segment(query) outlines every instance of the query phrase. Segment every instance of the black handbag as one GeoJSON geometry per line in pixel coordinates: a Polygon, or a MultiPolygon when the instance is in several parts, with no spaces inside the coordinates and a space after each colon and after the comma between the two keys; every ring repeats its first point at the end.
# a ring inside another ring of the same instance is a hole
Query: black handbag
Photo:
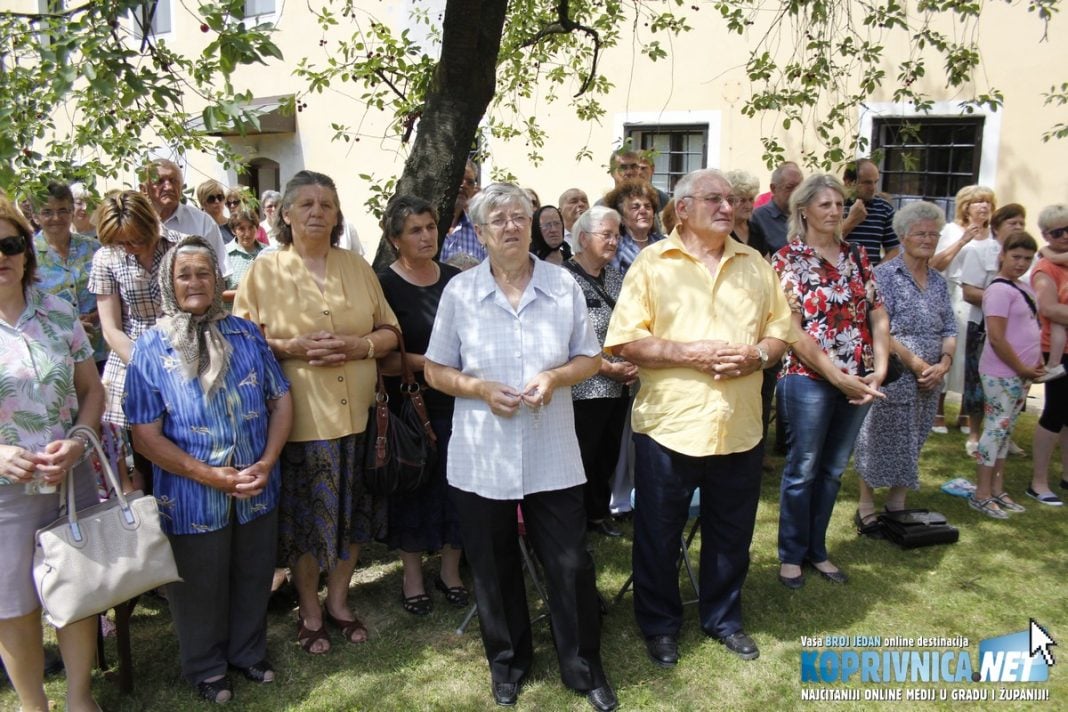
{"type": "Polygon", "coordinates": [[[878,517],[885,538],[906,549],[945,544],[957,543],[959,536],[959,531],[948,523],[944,515],[924,509],[909,509],[880,513],[878,517]]]}
{"type": "Polygon", "coordinates": [[[398,329],[389,325],[380,325],[376,329],[386,328],[396,333],[402,364],[401,396],[404,401],[397,415],[389,407],[389,399],[380,367],[378,371],[374,405],[370,409],[365,437],[364,478],[366,491],[376,495],[390,495],[407,493],[417,490],[428,482],[437,465],[437,440],[430,423],[420,385],[416,380],[406,359],[403,337],[398,329]]]}

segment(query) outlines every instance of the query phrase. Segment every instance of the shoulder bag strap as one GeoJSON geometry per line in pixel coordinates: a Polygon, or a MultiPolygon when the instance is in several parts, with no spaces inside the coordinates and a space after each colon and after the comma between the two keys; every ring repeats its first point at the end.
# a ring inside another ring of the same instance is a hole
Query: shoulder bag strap
{"type": "Polygon", "coordinates": [[[990,284],[999,283],[1007,284],[1017,290],[1024,298],[1033,315],[1037,318],[1038,314],[1037,306],[1032,298],[1029,294],[1013,281],[999,277],[992,280],[990,284]]]}
{"type": "Polygon", "coordinates": [[[569,260],[563,263],[564,267],[587,282],[610,307],[614,309],[617,301],[611,297],[603,287],[599,284],[578,265],[569,260]]]}
{"type": "MultiPolygon", "coordinates": [[[[401,355],[402,367],[402,380],[400,388],[403,395],[410,400],[422,425],[425,433],[430,442],[436,444],[437,440],[436,436],[432,429],[429,417],[422,394],[422,389],[415,377],[406,358],[406,352],[403,335],[397,327],[389,324],[383,324],[374,326],[375,330],[386,329],[394,333],[398,340],[398,349],[401,355]]],[[[380,367],[378,373],[378,389],[385,395],[385,390],[380,367]]]]}

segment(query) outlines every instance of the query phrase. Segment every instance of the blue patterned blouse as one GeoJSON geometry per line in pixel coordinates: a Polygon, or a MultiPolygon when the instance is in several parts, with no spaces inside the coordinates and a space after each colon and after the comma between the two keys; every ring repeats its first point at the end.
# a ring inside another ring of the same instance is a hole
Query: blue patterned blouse
{"type": "MultiPolygon", "coordinates": [[[[93,256],[100,247],[100,242],[79,234],[72,234],[67,259],[62,259],[58,252],[51,249],[43,233],[38,233],[33,241],[37,261],[36,286],[44,291],[57,296],[72,304],[81,316],[97,312],[96,294],[89,290],[89,278],[92,270],[93,256]]],[[[101,361],[107,357],[108,349],[98,324],[88,333],[94,350],[94,360],[101,361]]]]}
{"type": "MultiPolygon", "coordinates": [[[[257,461],[266,446],[269,414],[266,402],[284,396],[290,385],[258,329],[249,321],[229,315],[217,325],[233,349],[223,385],[206,401],[198,379],[185,380],[178,365],[178,357],[161,330],[153,328],[138,338],[126,373],[124,409],[130,424],[146,424],[162,419],[164,435],[190,455],[211,466],[233,466],[239,470],[257,461]]],[[[277,505],[281,473],[276,463],[267,488],[255,498],[232,500],[226,493],[154,466],[154,492],[159,504],[163,531],[171,535],[194,534],[218,530],[228,524],[231,500],[235,503],[238,520],[241,525],[271,511],[277,505]]]]}

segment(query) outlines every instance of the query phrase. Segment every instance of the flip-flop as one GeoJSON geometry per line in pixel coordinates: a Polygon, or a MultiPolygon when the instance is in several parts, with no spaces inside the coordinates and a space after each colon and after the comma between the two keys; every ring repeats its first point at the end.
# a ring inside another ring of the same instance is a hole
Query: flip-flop
{"type": "Polygon", "coordinates": [[[321,655],[329,652],[329,647],[323,650],[316,651],[312,649],[316,642],[323,640],[330,644],[330,638],[324,622],[318,630],[312,630],[307,627],[302,619],[298,618],[298,629],[297,642],[306,653],[313,655],[321,655]]]}
{"type": "Polygon", "coordinates": [[[362,644],[368,639],[369,633],[366,627],[358,617],[348,621],[341,620],[336,618],[331,614],[324,607],[323,614],[325,621],[339,630],[348,642],[354,644],[362,644]],[[363,632],[363,637],[360,639],[353,639],[353,635],[363,632]]]}

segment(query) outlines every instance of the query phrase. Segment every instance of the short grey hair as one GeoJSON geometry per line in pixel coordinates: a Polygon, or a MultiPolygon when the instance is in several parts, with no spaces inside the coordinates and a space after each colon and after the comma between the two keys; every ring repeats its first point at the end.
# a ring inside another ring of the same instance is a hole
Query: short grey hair
{"type": "Polygon", "coordinates": [[[1042,232],[1045,232],[1052,228],[1056,223],[1068,222],[1068,205],[1062,204],[1053,204],[1042,209],[1038,216],[1037,221],[1039,227],[1042,232]]]}
{"type": "Polygon", "coordinates": [[[906,204],[895,213],[893,220],[893,229],[899,239],[903,241],[916,223],[923,221],[930,221],[937,222],[939,232],[945,224],[945,214],[943,209],[932,203],[924,201],[917,201],[906,204]]]}
{"type": "Polygon", "coordinates": [[[507,183],[494,183],[483,189],[469,201],[467,210],[471,220],[475,225],[483,225],[490,212],[507,205],[515,205],[521,208],[527,218],[531,218],[533,214],[533,207],[529,197],[523,189],[513,184],[507,183]]]}
{"type": "MultiPolygon", "coordinates": [[[[843,183],[834,174],[824,173],[818,173],[810,176],[797,187],[790,196],[789,205],[790,210],[787,235],[788,240],[793,237],[804,237],[807,230],[806,221],[802,214],[801,208],[807,207],[821,190],[826,189],[834,190],[844,198],[846,193],[843,183]]],[[[836,240],[841,242],[842,238],[840,222],[835,235],[836,240]]]]}
{"type": "Polygon", "coordinates": [[[572,246],[573,254],[578,254],[582,252],[583,248],[581,237],[583,233],[591,233],[595,225],[606,221],[614,223],[617,231],[622,221],[622,217],[615,209],[605,206],[594,206],[582,214],[573,225],[571,232],[574,238],[572,246]]]}
{"type": "Polygon", "coordinates": [[[755,196],[759,190],[759,182],[757,178],[748,172],[740,169],[737,169],[726,172],[726,177],[731,184],[736,195],[740,193],[747,196],[755,196]]]}
{"type": "Polygon", "coordinates": [[[281,203],[282,195],[279,191],[273,190],[266,190],[261,193],[260,202],[261,206],[272,200],[277,203],[281,203]]]}
{"type": "Polygon", "coordinates": [[[719,170],[706,168],[707,169],[698,169],[691,172],[682,177],[677,183],[674,189],[674,196],[678,200],[694,196],[692,191],[695,184],[702,179],[715,178],[722,180],[731,188],[732,185],[726,174],[719,170]]]}

